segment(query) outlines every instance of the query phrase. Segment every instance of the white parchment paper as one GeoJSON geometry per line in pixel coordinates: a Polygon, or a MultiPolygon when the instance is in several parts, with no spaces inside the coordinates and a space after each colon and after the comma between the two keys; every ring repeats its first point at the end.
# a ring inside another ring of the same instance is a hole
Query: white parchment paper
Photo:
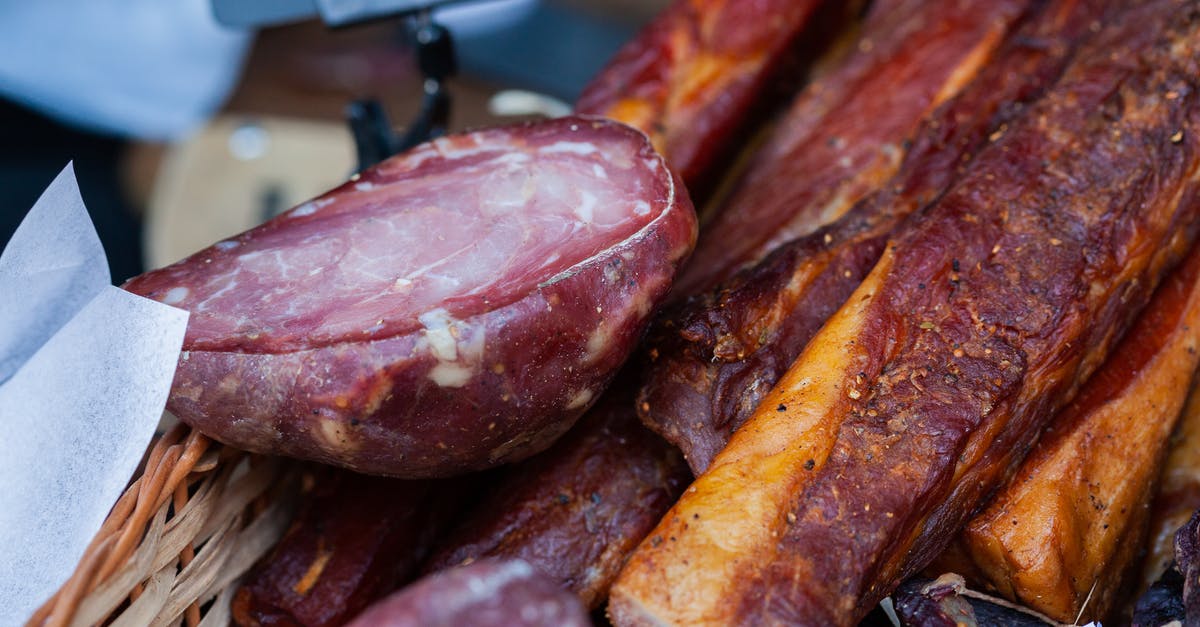
{"type": "Polygon", "coordinates": [[[0,257],[0,449],[0,625],[20,625],[65,582],[138,465],[163,411],[184,335],[188,313],[111,287],[105,256],[82,201],[72,169],[68,165],[36,203],[0,257]]]}

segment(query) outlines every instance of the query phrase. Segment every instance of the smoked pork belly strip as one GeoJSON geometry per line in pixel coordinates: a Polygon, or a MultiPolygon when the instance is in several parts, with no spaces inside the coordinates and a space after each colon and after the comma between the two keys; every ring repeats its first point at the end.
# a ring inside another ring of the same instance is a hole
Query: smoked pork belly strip
{"type": "Polygon", "coordinates": [[[841,306],[878,260],[889,234],[905,216],[935,199],[961,174],[961,170],[989,140],[989,135],[1002,136],[1005,126],[1059,78],[1080,37],[1094,26],[1112,0],[1067,0],[1045,4],[1012,32],[994,58],[959,95],[944,103],[923,122],[896,176],[834,223],[782,246],[756,267],[742,271],[721,288],[698,296],[662,316],[651,331],[649,354],[652,360],[639,399],[639,414],[644,423],[681,448],[694,472],[702,472],[799,354],[828,317],[841,306]]]}
{"type": "MultiPolygon", "coordinates": [[[[611,62],[586,86],[576,105],[576,112],[606,116],[643,130],[689,188],[695,188],[730,151],[735,150],[740,130],[748,124],[747,116],[770,89],[773,76],[793,54],[807,28],[823,6],[839,4],[820,0],[675,0],[612,58],[611,62]]],[[[857,2],[843,2],[851,7],[857,2]]]]}
{"type": "Polygon", "coordinates": [[[608,591],[629,554],[644,539],[692,479],[679,452],[640,424],[633,409],[632,389],[620,380],[586,416],[548,451],[511,467],[491,488],[485,498],[463,515],[462,522],[441,541],[423,570],[433,572],[487,558],[521,559],[578,595],[586,607],[597,608],[607,597],[608,591]]]}
{"type": "Polygon", "coordinates": [[[1172,433],[1181,413],[1200,354],[1200,248],[1194,248],[1183,266],[1165,281],[1131,330],[1080,392],[1073,403],[1055,418],[1010,483],[995,495],[988,507],[969,522],[957,541],[984,578],[982,582],[1005,597],[1063,622],[1106,620],[1118,601],[1123,587],[1130,585],[1149,520],[1150,506],[1172,433]]]}
{"type": "Polygon", "coordinates": [[[1163,0],[1130,7],[1097,34],[1100,55],[1079,55],[1056,87],[980,155],[965,174],[937,203],[910,217],[861,286],[820,331],[764,402],[635,552],[613,588],[608,611],[617,625],[768,623],[853,626],[880,599],[942,552],[986,495],[1009,478],[1044,426],[1075,394],[1195,240],[1199,205],[1200,1],[1163,0]]]}
{"type": "Polygon", "coordinates": [[[895,173],[921,120],[941,103],[955,95],[985,66],[1014,24],[1037,3],[1031,0],[894,0],[875,3],[861,28],[855,50],[801,92],[747,165],[740,181],[733,186],[704,228],[693,257],[676,283],[676,293],[689,294],[708,287],[766,256],[778,246],[839,217],[865,195],[875,190],[895,173]]]}

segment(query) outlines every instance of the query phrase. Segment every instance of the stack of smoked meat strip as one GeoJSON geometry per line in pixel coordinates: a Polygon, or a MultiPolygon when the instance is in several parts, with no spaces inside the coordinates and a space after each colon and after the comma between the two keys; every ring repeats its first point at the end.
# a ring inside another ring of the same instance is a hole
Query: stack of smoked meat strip
{"type": "Polygon", "coordinates": [[[1083,0],[1046,5],[1018,29],[959,96],[944,103],[924,120],[894,178],[848,211],[841,219],[776,250],[768,259],[731,279],[722,289],[698,297],[680,311],[666,314],[649,351],[655,362],[639,402],[642,420],[681,448],[695,471],[702,471],[732,433],[750,414],[823,323],[842,304],[876,262],[892,229],[908,214],[942,193],[979,149],[1057,78],[1077,39],[1101,13],[1098,0],[1083,0]]]}
{"type": "MultiPolygon", "coordinates": [[[[770,124],[763,145],[744,157],[745,168],[724,184],[693,259],[676,289],[677,304],[661,314],[644,350],[644,373],[629,367],[591,413],[549,451],[485,481],[493,496],[462,510],[449,533],[421,532],[437,539],[422,572],[493,557],[521,557],[597,608],[607,600],[614,624],[855,624],[900,582],[927,567],[958,537],[955,551],[938,560],[1023,603],[1034,603],[1013,587],[1026,571],[982,575],[1004,559],[967,549],[991,511],[1062,442],[1072,442],[1071,424],[1087,422],[1088,408],[1115,403],[1086,383],[1190,344],[1163,339],[1186,319],[1198,261],[1173,274],[1196,239],[1200,52],[1200,3],[1180,0],[877,0],[868,5],[851,46],[827,55],[818,74],[770,124]],[[1133,358],[1116,348],[1131,327],[1130,335],[1162,340],[1133,358]],[[636,424],[637,418],[682,450],[697,479],[691,486],[680,454],[636,424]],[[1172,304],[1145,307],[1163,282],[1177,291],[1172,304]]],[[[815,1],[678,0],[606,67],[580,100],[579,112],[610,116],[645,130],[689,186],[708,188],[748,137],[749,120],[821,13],[837,12],[815,1]]],[[[1196,360],[1179,357],[1164,367],[1175,387],[1152,430],[1147,426],[1138,485],[1122,498],[1145,509],[1196,360]]],[[[1079,609],[1092,583],[1092,571],[1060,596],[1068,613],[1079,609]]],[[[1143,518],[1119,521],[1132,537],[1154,525],[1143,518]]],[[[1088,556],[1092,570],[1107,566],[1111,552],[1088,556]]],[[[1129,572],[1137,566],[1131,553],[1116,560],[1129,572]]],[[[1123,581],[1104,581],[1112,596],[1123,581]]],[[[1198,464],[1181,460],[1183,475],[1198,464]]]]}
{"type": "Polygon", "coordinates": [[[613,590],[609,611],[617,623],[793,622],[803,624],[853,624],[896,585],[933,561],[986,497],[1010,477],[1039,435],[1108,355],[1162,279],[1185,255],[1195,237],[1197,67],[1200,21],[1194,2],[1117,3],[1091,32],[1054,86],[1013,120],[992,132],[985,146],[936,200],[912,214],[891,233],[879,262],[813,338],[775,386],[633,556],[613,590]]]}

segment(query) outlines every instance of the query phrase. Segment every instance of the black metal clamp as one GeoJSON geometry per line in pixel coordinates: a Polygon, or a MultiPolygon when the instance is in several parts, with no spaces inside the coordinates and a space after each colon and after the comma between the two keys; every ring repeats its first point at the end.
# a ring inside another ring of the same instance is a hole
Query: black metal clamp
{"type": "Polygon", "coordinates": [[[451,97],[444,81],[457,72],[457,64],[452,37],[450,31],[434,21],[431,9],[426,8],[406,17],[411,41],[418,65],[423,77],[423,95],[420,111],[402,135],[396,133],[379,101],[375,99],[356,100],[347,106],[346,115],[356,146],[359,172],[393,155],[411,148],[416,145],[445,134],[448,126],[451,107],[451,97]]]}

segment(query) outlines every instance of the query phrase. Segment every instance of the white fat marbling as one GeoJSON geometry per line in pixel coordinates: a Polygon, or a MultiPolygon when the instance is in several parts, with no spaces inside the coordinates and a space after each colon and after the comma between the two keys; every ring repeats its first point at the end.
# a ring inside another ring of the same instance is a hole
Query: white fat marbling
{"type": "Polygon", "coordinates": [[[191,290],[179,306],[207,314],[189,329],[195,338],[271,337],[271,328],[290,338],[319,343],[382,337],[392,332],[419,332],[443,362],[459,359],[464,339],[420,317],[453,298],[470,312],[490,302],[510,302],[555,278],[571,276],[582,261],[644,228],[661,206],[647,192],[662,189],[664,171],[659,160],[649,160],[654,171],[621,170],[622,165],[641,166],[637,145],[620,136],[526,144],[493,130],[475,137],[440,140],[383,164],[369,183],[361,178],[350,185],[352,192],[320,198],[292,210],[288,215],[321,218],[320,228],[306,224],[250,232],[229,255],[214,256],[200,279],[165,281],[160,290],[185,285],[191,290]],[[409,177],[417,162],[428,152],[449,156],[483,156],[444,167],[427,167],[409,177]],[[599,184],[595,172],[599,166],[611,180],[599,184]]]}
{"type": "Polygon", "coordinates": [[[473,375],[474,371],[472,368],[454,363],[441,362],[430,371],[429,378],[441,387],[454,388],[459,388],[464,386],[469,382],[473,375]]]}
{"type": "Polygon", "coordinates": [[[185,300],[189,294],[189,289],[185,287],[176,287],[167,291],[162,300],[163,304],[173,305],[177,304],[185,300]]]}
{"type": "Polygon", "coordinates": [[[444,309],[436,309],[420,315],[419,319],[425,327],[424,337],[428,344],[432,353],[439,361],[448,362],[456,360],[458,356],[457,351],[457,342],[453,334],[452,327],[454,320],[444,309]]]}
{"type": "Polygon", "coordinates": [[[567,404],[566,409],[573,410],[581,408],[587,405],[592,399],[594,394],[592,390],[584,388],[572,396],[571,400],[567,404]]]}
{"type": "Polygon", "coordinates": [[[558,153],[569,153],[582,156],[590,155],[598,151],[594,143],[582,142],[560,141],[542,148],[541,152],[549,154],[558,153]]]}
{"type": "Polygon", "coordinates": [[[595,195],[585,190],[580,192],[580,204],[575,208],[574,212],[584,224],[591,224],[594,220],[594,213],[597,203],[597,199],[595,195]]]}
{"type": "Polygon", "coordinates": [[[290,217],[302,217],[311,215],[334,201],[330,198],[320,198],[301,204],[287,214],[290,217]]]}

